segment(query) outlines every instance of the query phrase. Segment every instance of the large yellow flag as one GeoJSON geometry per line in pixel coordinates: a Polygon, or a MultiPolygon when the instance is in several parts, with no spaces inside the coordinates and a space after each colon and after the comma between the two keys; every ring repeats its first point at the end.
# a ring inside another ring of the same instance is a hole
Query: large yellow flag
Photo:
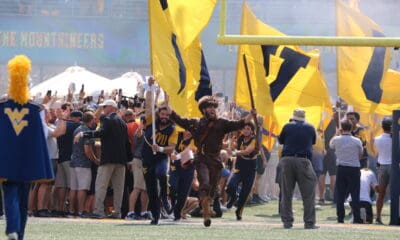
{"type": "MultiPolygon", "coordinates": [[[[257,111],[264,116],[264,127],[263,131],[270,136],[279,134],[282,128],[289,120],[295,108],[303,108],[306,112],[307,121],[317,128],[323,128],[326,126],[321,126],[322,116],[327,114],[331,115],[332,111],[328,92],[323,75],[319,68],[319,54],[318,50],[314,50],[306,52],[295,46],[278,46],[240,45],[238,56],[235,96],[235,101],[242,107],[249,108],[249,96],[245,73],[243,65],[242,55],[246,54],[249,64],[249,70],[257,111]]],[[[243,6],[242,19],[241,34],[256,35],[285,35],[260,21],[251,11],[245,2],[243,6]]]]}
{"type": "Polygon", "coordinates": [[[211,17],[214,8],[216,4],[216,0],[203,0],[199,1],[177,0],[170,1],[162,0],[162,2],[164,9],[168,9],[171,21],[175,34],[180,38],[179,40],[183,48],[186,49],[193,42],[203,29],[208,23],[211,17]]]}
{"type": "MultiPolygon", "coordinates": [[[[251,105],[249,87],[247,83],[247,79],[244,61],[244,56],[246,57],[249,76],[251,84],[254,101],[254,104],[257,109],[258,114],[263,115],[263,125],[261,130],[262,138],[262,144],[270,151],[272,150],[274,139],[274,133],[275,125],[273,119],[273,102],[269,93],[270,91],[269,85],[267,81],[264,66],[263,55],[260,46],[254,45],[239,45],[236,74],[236,79],[234,97],[236,104],[246,109],[251,109],[251,105]]],[[[246,4],[244,4],[242,13],[241,34],[255,34],[249,30],[248,26],[253,26],[262,29],[262,26],[258,27],[258,24],[264,24],[255,17],[246,4]]],[[[261,32],[257,34],[262,34],[261,32]]]]}
{"type": "Polygon", "coordinates": [[[178,114],[186,116],[199,116],[200,114],[197,108],[197,101],[201,96],[212,94],[210,79],[200,41],[200,34],[202,30],[208,22],[215,5],[214,1],[209,0],[212,4],[204,4],[200,6],[196,1],[185,1],[149,0],[149,16],[151,60],[152,73],[160,85],[169,96],[169,100],[171,105],[178,114]],[[193,12],[196,8],[206,15],[197,19],[195,14],[188,14],[193,12]],[[190,15],[197,20],[189,19],[190,15]]]}
{"type": "MultiPolygon", "coordinates": [[[[391,59],[391,53],[389,48],[379,47],[339,47],[337,52],[338,64],[338,95],[342,98],[349,104],[353,106],[362,112],[378,113],[384,115],[391,115],[392,111],[400,107],[400,84],[398,84],[399,77],[399,73],[388,69],[391,59]]],[[[360,12],[357,7],[351,7],[340,0],[337,0],[337,36],[344,36],[384,37],[383,31],[375,22],[360,12]]]]}

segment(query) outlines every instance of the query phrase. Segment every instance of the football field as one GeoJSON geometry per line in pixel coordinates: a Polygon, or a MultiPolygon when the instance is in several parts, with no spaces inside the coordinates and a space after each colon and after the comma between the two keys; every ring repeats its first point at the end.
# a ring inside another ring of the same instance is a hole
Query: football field
{"type": "MultiPolygon", "coordinates": [[[[149,225],[149,221],[112,220],[108,219],[101,220],[70,218],[41,218],[29,217],[25,239],[40,240],[82,240],[111,239],[132,240],[136,239],[149,240],[178,240],[182,239],[193,240],[254,240],[258,239],[297,240],[329,239],[333,240],[374,239],[384,240],[400,238],[400,230],[399,226],[356,224],[349,224],[349,217],[344,224],[336,224],[335,207],[331,205],[325,205],[317,208],[317,224],[321,228],[313,230],[307,230],[303,229],[302,214],[302,201],[294,201],[295,220],[293,229],[284,229],[277,213],[277,201],[272,201],[266,204],[253,206],[245,208],[242,221],[236,221],[233,209],[225,213],[222,218],[213,219],[211,227],[205,229],[200,218],[192,218],[176,222],[169,220],[160,220],[160,224],[156,226],[149,225]]],[[[386,203],[382,217],[385,224],[389,222],[388,214],[390,206],[386,203]]],[[[5,225],[5,220],[0,220],[0,229],[4,233],[5,225]]],[[[350,209],[346,209],[347,214],[350,209]]]]}

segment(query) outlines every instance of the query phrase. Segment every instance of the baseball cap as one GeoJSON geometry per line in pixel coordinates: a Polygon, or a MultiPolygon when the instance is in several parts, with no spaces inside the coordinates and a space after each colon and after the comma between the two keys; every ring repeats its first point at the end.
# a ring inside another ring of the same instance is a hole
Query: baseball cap
{"type": "Polygon", "coordinates": [[[77,110],[74,110],[70,113],[70,117],[77,117],[82,118],[83,114],[81,111],[77,110]]]}
{"type": "Polygon", "coordinates": [[[102,103],[98,105],[101,106],[111,106],[115,108],[119,108],[118,107],[117,103],[113,100],[111,99],[107,99],[109,100],[106,100],[102,103]]]}

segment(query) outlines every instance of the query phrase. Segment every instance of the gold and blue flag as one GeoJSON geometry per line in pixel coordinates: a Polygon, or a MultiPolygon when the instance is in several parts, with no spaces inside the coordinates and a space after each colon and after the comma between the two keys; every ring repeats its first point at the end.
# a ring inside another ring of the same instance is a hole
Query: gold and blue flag
{"type": "MultiPolygon", "coordinates": [[[[348,103],[362,112],[375,113],[383,115],[391,115],[392,111],[400,107],[400,95],[399,72],[389,69],[391,58],[391,52],[389,48],[381,47],[338,47],[337,57],[338,59],[338,95],[348,103]]],[[[356,1],[351,1],[347,4],[340,0],[337,0],[337,36],[378,37],[386,37],[379,25],[361,12],[356,1]]]]}
{"type": "Polygon", "coordinates": [[[152,73],[162,88],[169,95],[169,102],[177,113],[184,116],[199,116],[200,114],[197,108],[197,100],[203,96],[212,94],[211,82],[200,40],[200,34],[209,21],[216,3],[216,0],[195,1],[173,0],[175,1],[159,0],[149,0],[149,15],[151,63],[152,73]]]}
{"type": "MultiPolygon", "coordinates": [[[[245,108],[249,109],[249,93],[246,81],[246,75],[242,56],[246,55],[248,67],[256,107],[258,113],[264,116],[264,124],[263,128],[264,136],[263,142],[272,142],[269,138],[279,134],[282,128],[289,120],[295,108],[303,108],[306,112],[307,121],[317,128],[324,128],[321,123],[323,115],[327,113],[331,115],[332,111],[328,92],[322,72],[319,65],[319,59],[320,55],[318,50],[313,50],[306,52],[296,46],[277,46],[255,45],[240,45],[238,53],[238,59],[236,77],[235,96],[235,100],[237,104],[245,108]]],[[[284,34],[260,21],[252,12],[245,2],[243,6],[241,29],[241,34],[252,35],[261,35],[282,36],[284,34]]]]}

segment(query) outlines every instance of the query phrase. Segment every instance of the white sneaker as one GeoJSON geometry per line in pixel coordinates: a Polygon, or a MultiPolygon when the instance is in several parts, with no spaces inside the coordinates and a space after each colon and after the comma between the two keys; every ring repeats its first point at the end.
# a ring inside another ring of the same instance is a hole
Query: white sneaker
{"type": "Polygon", "coordinates": [[[354,223],[354,219],[353,214],[352,214],[349,220],[349,223],[354,223]]]}
{"type": "Polygon", "coordinates": [[[126,215],[125,219],[128,220],[136,220],[140,218],[137,216],[136,215],[134,212],[130,212],[126,215]]]}
{"type": "Polygon", "coordinates": [[[360,217],[364,224],[365,222],[366,224],[366,209],[364,208],[360,208],[360,217]]]}
{"type": "Polygon", "coordinates": [[[259,196],[262,201],[267,202],[271,201],[273,199],[267,195],[261,195],[259,196]]]}
{"type": "Polygon", "coordinates": [[[18,234],[15,232],[11,233],[10,233],[6,236],[8,236],[8,240],[18,240],[18,234]]]}

